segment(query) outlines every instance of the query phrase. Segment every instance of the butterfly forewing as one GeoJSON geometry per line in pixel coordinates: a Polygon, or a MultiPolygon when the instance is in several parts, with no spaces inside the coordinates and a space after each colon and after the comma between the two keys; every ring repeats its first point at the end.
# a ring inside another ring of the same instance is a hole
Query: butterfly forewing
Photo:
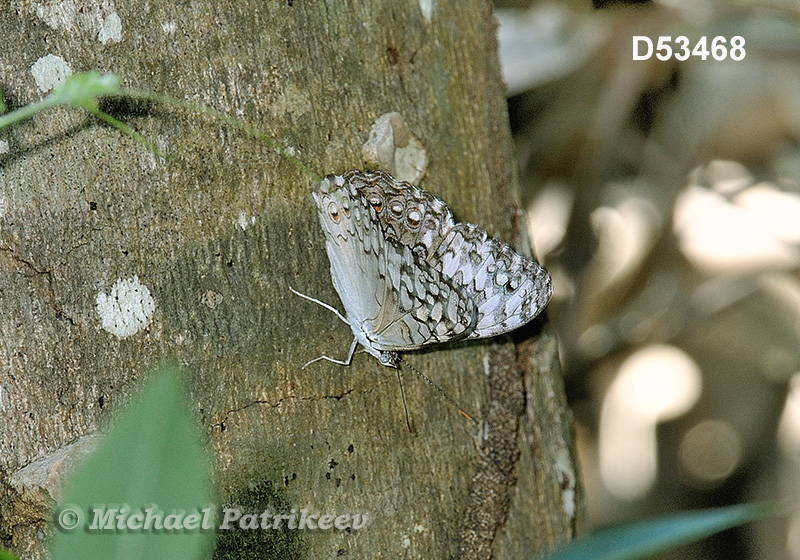
{"type": "Polygon", "coordinates": [[[407,183],[398,181],[389,175],[379,171],[363,173],[352,169],[343,176],[353,184],[364,202],[375,210],[385,235],[413,248],[414,252],[434,268],[439,268],[440,260],[436,252],[450,230],[455,224],[451,212],[444,202],[427,192],[407,183]]]}
{"type": "Polygon", "coordinates": [[[341,177],[329,176],[316,186],[314,197],[325,236],[333,283],[345,309],[347,319],[357,339],[377,358],[381,351],[406,350],[467,336],[473,329],[477,320],[476,305],[437,270],[421,264],[410,248],[386,236],[371,206],[364,204],[353,187],[341,177]]]}

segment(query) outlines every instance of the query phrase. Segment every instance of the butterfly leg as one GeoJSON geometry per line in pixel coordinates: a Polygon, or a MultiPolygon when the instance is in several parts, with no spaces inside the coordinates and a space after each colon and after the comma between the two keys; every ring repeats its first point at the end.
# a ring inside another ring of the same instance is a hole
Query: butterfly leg
{"type": "Polygon", "coordinates": [[[339,365],[348,366],[351,364],[354,353],[358,343],[358,339],[354,338],[349,350],[347,357],[343,360],[338,360],[325,355],[323,355],[311,360],[303,365],[301,369],[305,369],[309,365],[318,361],[325,360],[339,365]]]}
{"type": "MultiPolygon", "coordinates": [[[[312,302],[316,303],[334,313],[338,318],[344,322],[349,325],[349,323],[345,317],[335,308],[328,304],[310,296],[303,294],[295,290],[289,284],[289,288],[292,293],[302,298],[312,302]]],[[[349,361],[348,364],[344,364],[349,366],[349,361]]],[[[351,356],[352,358],[352,351],[351,356]]]]}

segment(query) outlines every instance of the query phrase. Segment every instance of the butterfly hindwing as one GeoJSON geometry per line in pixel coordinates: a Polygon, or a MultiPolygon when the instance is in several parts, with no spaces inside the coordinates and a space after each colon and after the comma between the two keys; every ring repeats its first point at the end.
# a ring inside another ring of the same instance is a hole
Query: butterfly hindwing
{"type": "Polygon", "coordinates": [[[424,261],[430,269],[436,270],[463,290],[477,307],[477,321],[468,338],[479,338],[497,335],[516,329],[532,319],[544,309],[552,293],[549,275],[539,264],[516,253],[509,245],[490,237],[483,229],[468,223],[456,223],[445,203],[431,194],[405,182],[401,182],[380,171],[370,172],[350,171],[343,176],[350,183],[354,185],[364,203],[372,207],[380,223],[384,235],[410,248],[415,256],[424,261]]]}
{"type": "Polygon", "coordinates": [[[535,262],[522,257],[506,244],[489,236],[485,231],[469,223],[458,223],[449,232],[437,251],[441,259],[443,275],[454,280],[457,285],[466,286],[478,310],[478,319],[475,329],[470,333],[469,338],[483,338],[509,332],[529,322],[544,309],[552,293],[549,275],[535,262]]]}

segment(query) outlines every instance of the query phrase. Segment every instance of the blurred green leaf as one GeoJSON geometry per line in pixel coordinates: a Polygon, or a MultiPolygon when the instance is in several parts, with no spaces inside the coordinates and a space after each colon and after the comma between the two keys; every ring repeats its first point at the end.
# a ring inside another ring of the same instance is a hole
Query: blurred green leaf
{"type": "Polygon", "coordinates": [[[14,555],[8,551],[3,549],[0,549],[0,560],[18,560],[18,558],[14,555]]]}
{"type": "Polygon", "coordinates": [[[209,556],[214,537],[213,530],[159,530],[127,529],[89,530],[94,518],[92,510],[105,503],[109,508],[128,506],[131,512],[139,512],[154,505],[166,515],[183,511],[190,514],[212,506],[208,466],[199,431],[189,418],[178,375],[169,368],[157,373],[137,401],[119,417],[110,433],[76,473],[57,515],[52,554],[53,560],[104,559],[123,559],[127,560],[161,558],[196,559],[209,556]],[[60,530],[62,515],[76,510],[83,517],[75,530],[60,530]]]}
{"type": "Polygon", "coordinates": [[[49,98],[54,104],[63,104],[78,108],[84,108],[92,112],[98,109],[96,97],[102,95],[119,94],[120,77],[114,74],[102,74],[97,71],[84,72],[69,76],[64,82],[54,88],[49,98]]]}
{"type": "Polygon", "coordinates": [[[773,504],[746,504],[698,511],[662,517],[637,523],[603,529],[577,540],[573,543],[542,558],[541,560],[626,560],[643,559],[712,535],[716,533],[779,512],[779,507],[773,504]]]}

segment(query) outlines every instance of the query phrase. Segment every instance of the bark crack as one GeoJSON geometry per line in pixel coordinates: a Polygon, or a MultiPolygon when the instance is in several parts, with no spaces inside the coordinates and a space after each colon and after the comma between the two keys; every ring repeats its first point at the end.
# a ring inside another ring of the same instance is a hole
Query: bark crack
{"type": "Polygon", "coordinates": [[[52,275],[52,269],[40,268],[36,266],[33,262],[18,255],[16,251],[13,247],[4,246],[0,246],[0,251],[7,252],[9,255],[12,261],[19,263],[23,265],[37,275],[52,275]]]}
{"type": "MultiPolygon", "coordinates": [[[[56,318],[67,322],[72,326],[78,326],[78,322],[70,316],[66,314],[59,304],[54,284],[54,272],[59,263],[52,267],[48,268],[37,266],[31,259],[20,256],[14,247],[6,246],[0,246],[0,251],[7,253],[12,261],[21,265],[32,272],[34,276],[44,276],[47,282],[47,298],[55,313],[56,318]]],[[[92,242],[87,234],[83,234],[76,244],[65,251],[65,257],[69,256],[72,252],[92,242]]],[[[102,231],[98,228],[93,228],[92,231],[102,231]]]]}
{"type": "Polygon", "coordinates": [[[230,409],[225,412],[222,420],[211,425],[210,429],[218,429],[223,432],[226,428],[226,422],[230,416],[256,405],[265,405],[269,408],[276,408],[282,405],[284,402],[289,400],[317,402],[329,399],[340,400],[355,391],[355,389],[349,389],[341,393],[332,395],[310,396],[286,395],[274,401],[270,401],[265,399],[258,399],[238,407],[230,409]]]}

